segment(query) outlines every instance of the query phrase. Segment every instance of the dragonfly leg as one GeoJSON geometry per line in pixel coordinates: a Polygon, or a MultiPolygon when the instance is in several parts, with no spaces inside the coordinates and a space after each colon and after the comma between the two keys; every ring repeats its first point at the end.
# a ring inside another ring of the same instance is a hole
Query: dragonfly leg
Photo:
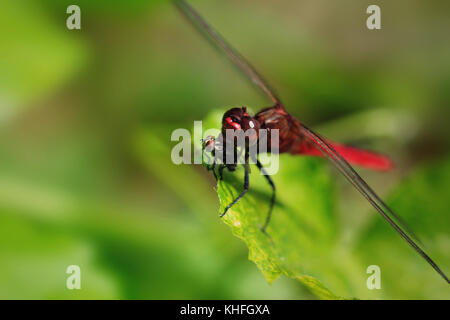
{"type": "MultiPolygon", "coordinates": [[[[219,178],[216,173],[215,169],[216,165],[216,164],[215,160],[212,166],[212,171],[214,175],[216,182],[219,178]]],[[[220,166],[219,167],[220,169],[220,166]]],[[[221,177],[220,178],[221,180],[221,177]]]]}
{"type": "Polygon", "coordinates": [[[219,179],[222,180],[223,180],[223,171],[225,167],[225,165],[220,165],[218,170],[219,172],[219,179]]]}
{"type": "Polygon", "coordinates": [[[208,171],[212,171],[216,180],[218,179],[218,178],[215,171],[216,166],[216,162],[214,159],[214,161],[211,165],[207,165],[206,167],[208,171]]]}
{"type": "MultiPolygon", "coordinates": [[[[217,163],[216,160],[216,156],[214,148],[211,152],[210,152],[213,158],[213,162],[212,164],[208,164],[206,165],[206,169],[209,171],[212,171],[214,176],[217,182],[218,178],[217,175],[215,171],[217,163]]],[[[207,152],[206,154],[205,154],[208,159],[206,160],[210,161],[211,159],[207,152]]],[[[202,142],[204,141],[202,138],[202,142]]],[[[204,146],[203,148],[205,148],[204,146]]],[[[208,163],[210,162],[206,162],[208,163]]]]}
{"type": "Polygon", "coordinates": [[[241,199],[247,192],[249,188],[249,167],[248,160],[247,162],[244,166],[245,172],[244,185],[244,189],[238,197],[231,203],[226,207],[224,211],[220,216],[221,217],[223,217],[229,209],[241,199]]]}
{"type": "Polygon", "coordinates": [[[276,189],[275,185],[273,181],[267,173],[262,165],[259,160],[258,160],[256,164],[259,169],[266,179],[270,185],[272,189],[272,194],[270,206],[269,211],[262,229],[263,232],[266,233],[266,229],[270,221],[276,198],[276,189]]]}
{"type": "Polygon", "coordinates": [[[221,180],[223,180],[223,170],[225,166],[224,164],[217,164],[215,150],[212,150],[211,154],[213,155],[214,159],[212,164],[211,165],[207,165],[206,167],[208,171],[212,171],[216,181],[221,180]],[[217,175],[216,171],[216,167],[218,167],[219,175],[217,175]]]}

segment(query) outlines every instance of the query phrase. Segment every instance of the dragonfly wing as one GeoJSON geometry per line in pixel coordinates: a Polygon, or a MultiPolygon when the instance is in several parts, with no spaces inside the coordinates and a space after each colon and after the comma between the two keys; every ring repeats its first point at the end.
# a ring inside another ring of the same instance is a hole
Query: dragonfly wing
{"type": "Polygon", "coordinates": [[[303,125],[301,125],[301,134],[311,142],[316,148],[322,152],[324,156],[330,160],[335,166],[346,178],[369,202],[381,215],[399,234],[407,243],[431,265],[449,284],[450,282],[445,274],[438,266],[416,243],[393,219],[395,219],[401,223],[401,219],[393,212],[358,174],[348,162],[324,139],[310,129],[303,125]]]}
{"type": "Polygon", "coordinates": [[[200,32],[208,40],[229,58],[233,63],[249,80],[266,94],[275,104],[281,108],[283,108],[281,101],[267,82],[245,58],[236,50],[213,28],[201,17],[199,13],[184,0],[175,0],[174,2],[180,10],[187,18],[200,32]]]}

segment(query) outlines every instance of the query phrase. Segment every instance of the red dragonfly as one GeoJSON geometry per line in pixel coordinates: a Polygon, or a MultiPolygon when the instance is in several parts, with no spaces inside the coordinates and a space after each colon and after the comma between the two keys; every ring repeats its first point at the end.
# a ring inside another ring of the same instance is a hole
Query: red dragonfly
{"type": "MultiPolygon", "coordinates": [[[[386,157],[376,153],[332,142],[322,137],[300,122],[286,111],[282,102],[256,70],[234,49],[203,19],[198,12],[184,0],[174,0],[180,10],[189,20],[204,36],[224,53],[246,76],[256,86],[272,101],[273,106],[262,110],[253,117],[247,113],[246,108],[232,108],[225,113],[222,120],[222,135],[224,136],[227,129],[246,131],[250,129],[279,129],[279,152],[297,155],[323,156],[330,160],[333,164],[345,177],[367,200],[413,249],[420,255],[449,283],[449,279],[433,260],[423,251],[417,243],[420,243],[400,218],[392,210],[372,189],[359,175],[349,163],[374,170],[384,171],[391,169],[394,164],[386,157]]],[[[270,221],[273,207],[275,203],[275,184],[257,159],[256,164],[271,186],[273,191],[269,213],[262,228],[264,233],[270,221]]],[[[221,217],[246,194],[249,188],[249,168],[248,155],[246,154],[244,166],[245,170],[244,189],[236,199],[226,207],[221,217]]],[[[222,178],[222,171],[225,167],[231,171],[236,169],[237,163],[219,165],[219,178],[222,178]]],[[[204,146],[211,146],[215,142],[213,137],[204,140],[204,146]]],[[[213,169],[215,177],[215,161],[209,169],[213,169]]],[[[226,139],[222,146],[226,148],[227,144],[226,139]]]]}

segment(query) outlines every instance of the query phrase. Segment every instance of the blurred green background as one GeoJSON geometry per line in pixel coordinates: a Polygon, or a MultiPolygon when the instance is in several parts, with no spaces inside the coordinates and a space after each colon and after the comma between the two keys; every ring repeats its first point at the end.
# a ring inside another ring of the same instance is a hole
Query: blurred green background
{"type": "MultiPolygon", "coordinates": [[[[200,166],[175,166],[170,159],[172,129],[193,127],[193,121],[204,119],[212,111],[245,104],[255,111],[269,104],[235,69],[200,37],[168,0],[130,0],[100,1],[32,0],[28,1],[1,1],[0,23],[0,299],[315,299],[303,285],[284,276],[269,285],[253,263],[247,260],[248,249],[218,218],[218,201],[212,176],[200,166]],[[81,266],[82,290],[66,290],[66,267],[73,264],[81,266]],[[81,30],[66,29],[66,7],[72,3],[81,6],[81,30]]],[[[365,27],[366,9],[374,1],[277,0],[191,0],[195,7],[266,76],[282,97],[290,113],[334,140],[377,150],[391,155],[398,165],[394,171],[384,174],[362,171],[363,176],[409,221],[444,271],[450,272],[450,223],[448,192],[450,188],[449,127],[450,74],[449,1],[375,1],[382,9],[382,30],[372,32],[365,27]]],[[[334,292],[345,297],[449,299],[450,293],[443,281],[384,223],[332,168],[328,173],[335,183],[336,229],[341,249],[354,257],[348,269],[365,282],[367,265],[382,265],[382,290],[371,292],[334,292]]],[[[336,257],[320,256],[323,265],[332,264],[336,257]]],[[[288,183],[278,186],[281,193],[289,187],[288,183]]]]}

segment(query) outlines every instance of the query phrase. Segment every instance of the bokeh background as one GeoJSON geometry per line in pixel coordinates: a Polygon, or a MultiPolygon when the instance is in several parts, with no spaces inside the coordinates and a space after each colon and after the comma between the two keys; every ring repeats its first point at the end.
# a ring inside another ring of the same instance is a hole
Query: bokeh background
{"type": "MultiPolygon", "coordinates": [[[[213,111],[244,104],[256,111],[269,104],[229,63],[205,42],[167,0],[29,1],[1,1],[0,23],[0,299],[312,299],[316,298],[297,281],[282,276],[270,286],[252,262],[247,259],[248,250],[218,218],[218,201],[213,178],[200,166],[176,166],[170,162],[170,134],[174,128],[192,128],[194,120],[201,120],[213,111]],[[83,290],[66,290],[66,267],[73,264],[81,266],[83,290]],[[66,7],[72,3],[81,6],[81,30],[66,29],[66,7]]],[[[443,269],[450,273],[450,226],[448,191],[450,187],[449,134],[450,66],[450,5],[448,1],[375,1],[382,8],[382,30],[370,31],[365,27],[366,9],[374,1],[288,0],[191,0],[195,7],[266,76],[282,97],[290,112],[332,139],[378,150],[392,156],[398,167],[388,174],[361,171],[365,177],[412,225],[443,269]]],[[[383,289],[369,297],[405,299],[449,299],[450,293],[443,281],[397,237],[331,167],[330,174],[336,181],[337,216],[341,248],[354,252],[359,262],[354,265],[355,276],[363,277],[368,264],[387,265],[401,272],[382,278],[383,289]],[[402,277],[402,269],[414,270],[409,278],[402,277]]],[[[323,256],[323,264],[333,264],[332,257],[323,256]]]]}

